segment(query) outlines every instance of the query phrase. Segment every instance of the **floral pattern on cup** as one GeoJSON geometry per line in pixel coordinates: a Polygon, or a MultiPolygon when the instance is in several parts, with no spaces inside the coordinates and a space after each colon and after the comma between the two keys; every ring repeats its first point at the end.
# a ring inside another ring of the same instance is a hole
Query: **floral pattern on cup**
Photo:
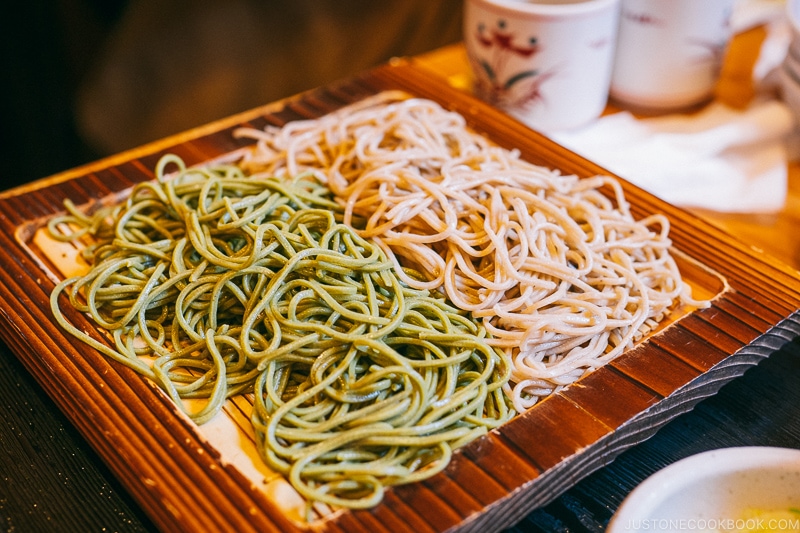
{"type": "Polygon", "coordinates": [[[580,0],[537,2],[513,0],[465,0],[463,22],[465,47],[471,68],[472,89],[476,96],[501,109],[533,129],[548,132],[571,129],[585,125],[602,114],[607,100],[620,10],[620,0],[580,0]]]}
{"type": "Polygon", "coordinates": [[[505,20],[498,19],[494,28],[488,29],[484,23],[478,23],[476,30],[476,42],[486,51],[487,55],[473,59],[476,74],[475,87],[476,91],[492,104],[504,107],[523,108],[543,100],[541,85],[556,74],[556,70],[546,71],[535,69],[514,70],[509,65],[514,57],[530,58],[541,52],[542,46],[536,36],[519,36],[508,30],[505,20]]]}

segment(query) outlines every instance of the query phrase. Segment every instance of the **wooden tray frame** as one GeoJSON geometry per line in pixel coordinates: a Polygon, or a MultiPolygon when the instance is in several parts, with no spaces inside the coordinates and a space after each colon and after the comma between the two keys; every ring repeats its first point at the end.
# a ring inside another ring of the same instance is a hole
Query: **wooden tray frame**
{"type": "MultiPolygon", "coordinates": [[[[218,453],[199,436],[195,426],[177,412],[169,400],[138,375],[74,340],[56,325],[48,308],[53,282],[21,242],[20,228],[62,210],[65,196],[79,204],[123,191],[139,181],[153,179],[154,165],[164,153],[174,153],[194,165],[242,148],[249,141],[235,140],[231,131],[242,125],[258,127],[322,115],[383,90],[400,90],[437,101],[465,116],[472,127],[501,145],[519,149],[526,160],[583,176],[607,172],[418,67],[410,60],[397,60],[356,77],[159,141],[4,193],[0,195],[0,245],[4,250],[0,275],[0,336],[109,466],[158,527],[166,531],[267,531],[384,532],[496,531],[509,526],[559,494],[706,397],[800,333],[800,283],[797,272],[732,238],[717,228],[624,182],[625,193],[637,218],[658,211],[669,216],[674,248],[701,266],[691,272],[716,290],[721,275],[726,284],[710,308],[690,313],[644,343],[537,405],[534,409],[457,452],[447,469],[430,480],[390,489],[383,503],[371,510],[342,512],[308,526],[292,522],[239,472],[220,461],[218,453]]],[[[73,313],[69,319],[90,328],[84,317],[73,313]]]]}

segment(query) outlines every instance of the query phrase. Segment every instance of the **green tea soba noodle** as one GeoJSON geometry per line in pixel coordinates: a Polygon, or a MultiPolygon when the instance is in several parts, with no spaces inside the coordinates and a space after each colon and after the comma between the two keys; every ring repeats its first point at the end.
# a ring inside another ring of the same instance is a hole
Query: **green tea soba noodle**
{"type": "MultiPolygon", "coordinates": [[[[78,338],[156,383],[199,424],[216,415],[227,398],[247,392],[255,395],[252,417],[259,451],[268,465],[285,475],[299,493],[311,501],[356,508],[373,506],[380,501],[386,486],[427,478],[445,467],[453,449],[502,424],[514,414],[503,390],[511,371],[509,358],[487,343],[485,328],[433,291],[410,288],[399,276],[381,248],[341,222],[342,212],[325,187],[308,175],[286,179],[246,175],[232,164],[188,169],[176,156],[166,156],[156,166],[157,181],[136,185],[125,202],[86,214],[67,203],[68,213],[49,221],[51,236],[65,240],[89,238],[92,243],[84,249],[89,271],[59,283],[51,295],[51,308],[60,325],[78,338]],[[108,336],[104,343],[70,323],[62,309],[66,304],[85,314],[108,336]],[[188,398],[204,399],[202,408],[189,410],[181,401],[188,398]],[[166,177],[170,167],[178,168],[174,176],[166,177]]],[[[406,269],[404,276],[420,276],[406,269]]]]}

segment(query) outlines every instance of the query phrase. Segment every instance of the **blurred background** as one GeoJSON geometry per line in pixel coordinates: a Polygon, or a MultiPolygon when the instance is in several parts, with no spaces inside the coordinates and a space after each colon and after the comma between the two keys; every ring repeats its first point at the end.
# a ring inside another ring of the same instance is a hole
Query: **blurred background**
{"type": "Polygon", "coordinates": [[[461,0],[401,0],[390,2],[363,0],[27,0],[0,19],[3,89],[0,93],[0,190],[26,183],[126,149],[343,78],[397,56],[411,55],[461,40],[461,0]]]}

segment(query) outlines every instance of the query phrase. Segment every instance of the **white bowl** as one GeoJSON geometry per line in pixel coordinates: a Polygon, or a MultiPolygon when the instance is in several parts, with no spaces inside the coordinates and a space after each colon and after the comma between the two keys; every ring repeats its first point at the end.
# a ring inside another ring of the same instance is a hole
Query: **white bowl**
{"type": "Polygon", "coordinates": [[[789,24],[790,32],[790,49],[796,56],[800,57],[800,0],[787,0],[786,5],[786,13],[789,24]]]}
{"type": "Polygon", "coordinates": [[[797,75],[790,66],[784,63],[777,70],[777,76],[778,88],[781,98],[791,110],[798,122],[800,122],[800,76],[797,75]]]}
{"type": "Polygon", "coordinates": [[[657,472],[645,480],[626,497],[608,525],[607,533],[632,533],[638,531],[737,531],[758,525],[789,532],[800,531],[800,450],[770,447],[735,447],[708,451],[680,460],[657,472]]]}
{"type": "Polygon", "coordinates": [[[800,80],[800,56],[796,56],[796,52],[789,51],[783,60],[781,66],[786,69],[795,76],[796,79],[800,80]]]}

